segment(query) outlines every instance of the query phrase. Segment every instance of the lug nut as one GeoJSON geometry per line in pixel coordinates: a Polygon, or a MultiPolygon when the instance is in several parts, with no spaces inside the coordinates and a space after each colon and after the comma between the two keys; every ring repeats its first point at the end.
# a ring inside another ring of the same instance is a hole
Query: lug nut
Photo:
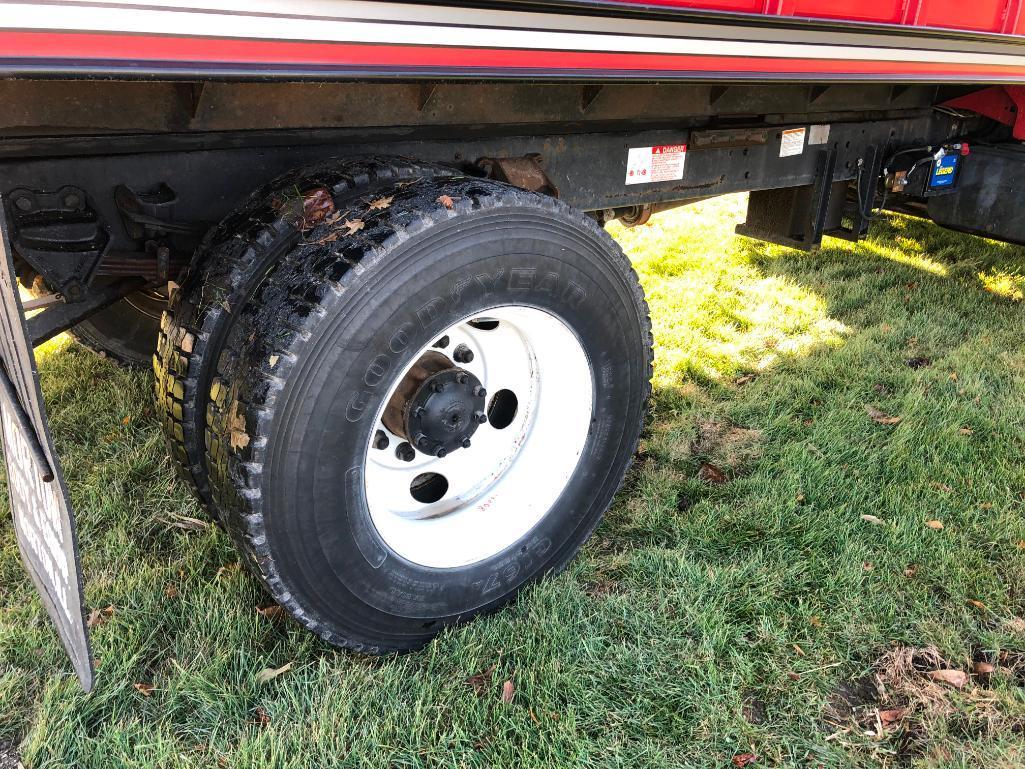
{"type": "Polygon", "coordinates": [[[416,444],[422,449],[428,445],[429,441],[425,435],[422,434],[417,436],[416,444]]]}
{"type": "Polygon", "coordinates": [[[455,349],[453,353],[453,359],[459,363],[468,363],[473,361],[474,355],[468,346],[464,344],[459,344],[455,349]]]}
{"type": "Polygon", "coordinates": [[[439,393],[443,391],[445,387],[444,382],[436,381],[431,384],[431,390],[435,393],[439,393]]]}
{"type": "Polygon", "coordinates": [[[450,341],[449,337],[446,335],[437,340],[433,346],[435,348],[444,348],[449,345],[450,341]]]}
{"type": "Polygon", "coordinates": [[[448,454],[447,450],[443,447],[439,447],[436,452],[436,456],[439,458],[443,458],[448,454]]]}
{"type": "Polygon", "coordinates": [[[397,458],[405,462],[411,462],[415,457],[416,453],[414,448],[407,442],[401,442],[396,448],[395,453],[397,458]]]}
{"type": "Polygon", "coordinates": [[[482,398],[486,396],[487,392],[485,388],[481,386],[476,386],[472,394],[476,397],[480,397],[482,398]]]}
{"type": "Polygon", "coordinates": [[[457,375],[457,382],[460,384],[466,384],[468,381],[468,375],[465,373],[461,373],[457,375]]]}
{"type": "Polygon", "coordinates": [[[480,424],[487,422],[487,415],[482,411],[478,411],[474,413],[474,418],[477,423],[480,424]]]}
{"type": "Polygon", "coordinates": [[[464,438],[461,443],[462,448],[467,449],[465,448],[470,448],[471,444],[471,440],[468,438],[464,438]]]}
{"type": "Polygon", "coordinates": [[[413,416],[416,418],[422,418],[425,413],[425,409],[419,406],[414,409],[413,416]]]}
{"type": "Polygon", "coordinates": [[[375,449],[380,450],[388,449],[389,444],[389,440],[384,431],[380,429],[376,431],[372,444],[375,449]]]}

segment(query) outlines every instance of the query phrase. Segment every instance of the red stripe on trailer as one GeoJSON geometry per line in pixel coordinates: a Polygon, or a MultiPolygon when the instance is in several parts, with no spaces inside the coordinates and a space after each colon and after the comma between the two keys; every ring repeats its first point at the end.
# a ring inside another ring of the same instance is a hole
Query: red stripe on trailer
{"type": "Polygon", "coordinates": [[[824,59],[571,51],[311,42],[100,33],[0,32],[0,58],[6,62],[19,61],[76,66],[86,61],[124,61],[138,64],[166,62],[185,64],[345,67],[391,69],[404,67],[449,70],[454,72],[507,70],[528,71],[540,74],[568,72],[651,72],[699,75],[703,74],[738,73],[755,75],[906,76],[1008,80],[1025,80],[1025,66],[829,59],[827,46],[823,46],[824,59]]]}

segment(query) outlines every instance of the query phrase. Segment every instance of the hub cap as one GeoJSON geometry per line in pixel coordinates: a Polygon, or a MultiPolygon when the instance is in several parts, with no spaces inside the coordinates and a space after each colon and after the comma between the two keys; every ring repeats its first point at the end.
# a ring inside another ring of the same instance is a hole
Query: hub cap
{"type": "Polygon", "coordinates": [[[542,310],[526,307],[498,307],[470,317],[437,335],[394,380],[367,444],[364,487],[372,521],[387,545],[405,559],[429,567],[454,568],[495,556],[521,539],[544,518],[572,477],[588,436],[593,408],[592,370],[578,338],[561,320],[542,310]]]}

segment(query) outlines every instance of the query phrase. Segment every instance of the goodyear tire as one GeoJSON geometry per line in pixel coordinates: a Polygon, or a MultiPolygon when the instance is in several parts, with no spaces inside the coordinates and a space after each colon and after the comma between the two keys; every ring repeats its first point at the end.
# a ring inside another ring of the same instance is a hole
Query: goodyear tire
{"type": "Polygon", "coordinates": [[[382,208],[363,207],[343,221],[321,225],[299,239],[243,309],[227,336],[211,388],[208,460],[214,501],[251,570],[292,615],[330,643],[379,654],[418,648],[446,626],[499,607],[530,582],[565,565],[595,528],[625,475],[642,429],[651,372],[651,332],[646,306],[634,272],[618,246],[589,218],[552,199],[489,181],[444,178],[381,191],[382,208]]]}
{"type": "Polygon", "coordinates": [[[342,206],[388,185],[452,173],[446,169],[399,158],[373,157],[328,162],[294,171],[255,191],[246,201],[208,233],[179,289],[174,293],[161,320],[153,360],[157,408],[179,476],[189,482],[201,500],[209,506],[210,496],[204,456],[206,407],[211,374],[225,336],[239,310],[274,263],[290,250],[319,216],[326,215],[325,203],[342,206]]]}

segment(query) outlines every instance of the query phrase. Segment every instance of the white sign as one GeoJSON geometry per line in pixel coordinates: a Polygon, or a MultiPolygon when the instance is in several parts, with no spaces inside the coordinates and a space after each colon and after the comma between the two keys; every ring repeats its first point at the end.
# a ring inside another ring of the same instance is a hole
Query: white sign
{"type": "Polygon", "coordinates": [[[803,127],[800,128],[788,129],[782,132],[779,157],[785,157],[801,155],[803,153],[806,134],[806,129],[803,127]]]}
{"type": "Polygon", "coordinates": [[[830,124],[822,124],[820,125],[814,125],[810,127],[808,135],[808,145],[822,145],[828,143],[830,132],[830,124]]]}
{"type": "Polygon", "coordinates": [[[635,184],[670,181],[682,179],[686,160],[687,144],[631,148],[629,149],[625,184],[635,184]]]}

